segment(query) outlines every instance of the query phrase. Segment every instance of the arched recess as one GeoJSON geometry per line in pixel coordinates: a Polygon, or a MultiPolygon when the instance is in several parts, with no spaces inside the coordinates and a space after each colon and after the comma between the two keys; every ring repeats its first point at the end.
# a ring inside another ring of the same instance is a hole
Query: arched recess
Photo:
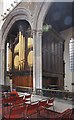
{"type": "Polygon", "coordinates": [[[14,23],[20,20],[26,20],[30,25],[32,30],[32,19],[33,19],[31,15],[31,13],[28,9],[22,8],[17,8],[14,10],[7,16],[5,21],[2,27],[2,38],[1,45],[3,60],[1,62],[2,66],[1,70],[2,69],[1,73],[2,77],[1,75],[2,83],[3,85],[5,81],[4,82],[5,76],[5,65],[4,67],[5,61],[5,42],[8,34],[10,30],[10,29],[14,23]]]}
{"type": "MultiPolygon", "coordinates": [[[[36,55],[35,63],[36,62],[37,63],[38,61],[39,65],[40,66],[36,65],[35,68],[36,73],[35,71],[36,75],[36,88],[42,88],[43,87],[42,84],[42,35],[43,31],[42,33],[43,29],[43,26],[44,20],[46,16],[48,11],[53,3],[54,2],[44,2],[42,5],[38,15],[36,19],[36,24],[35,29],[37,33],[36,36],[35,44],[37,44],[35,51],[36,55]]],[[[63,88],[63,81],[62,83],[61,88],[63,88]]],[[[62,79],[61,75],[60,75],[59,79],[62,79]]],[[[60,80],[59,83],[61,84],[60,80]]],[[[59,39],[60,39],[60,38],[58,35],[59,39]]]]}
{"type": "Polygon", "coordinates": [[[42,28],[45,16],[46,16],[46,14],[52,3],[50,2],[43,2],[40,7],[40,9],[38,6],[38,11],[35,17],[33,18],[35,18],[34,21],[35,21],[33,25],[33,27],[35,31],[34,32],[36,36],[36,38],[34,40],[34,48],[35,46],[34,53],[34,63],[37,63],[35,65],[34,72],[34,76],[33,80],[35,81],[35,88],[39,88],[42,89],[42,28]]]}
{"type": "Polygon", "coordinates": [[[10,29],[14,23],[15,22],[19,20],[24,20],[28,21],[31,26],[32,29],[32,22],[31,24],[32,19],[31,12],[28,10],[23,8],[19,8],[17,9],[16,9],[9,14],[6,19],[2,27],[2,41],[3,45],[4,45],[7,35],[10,29]]]}
{"type": "MultiPolygon", "coordinates": [[[[45,18],[48,11],[48,8],[49,10],[53,2],[52,1],[52,0],[49,2],[43,2],[42,6],[40,7],[40,11],[38,12],[38,16],[34,18],[36,18],[36,26],[37,30],[42,30],[43,23],[45,18]]],[[[53,1],[54,1],[55,0],[53,0],[53,1]]]]}

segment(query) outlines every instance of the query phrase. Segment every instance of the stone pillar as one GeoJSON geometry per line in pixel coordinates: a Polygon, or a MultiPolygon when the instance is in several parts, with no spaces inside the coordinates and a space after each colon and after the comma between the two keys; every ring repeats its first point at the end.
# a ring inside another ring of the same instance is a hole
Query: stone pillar
{"type": "Polygon", "coordinates": [[[34,39],[33,44],[33,50],[34,54],[33,59],[33,89],[35,92],[36,88],[38,88],[42,89],[42,31],[40,30],[37,31],[34,31],[33,34],[33,41],[34,39]]]}
{"type": "Polygon", "coordinates": [[[34,62],[33,63],[34,67],[33,71],[34,69],[34,73],[33,76],[34,74],[34,79],[32,80],[35,80],[35,88],[39,88],[42,89],[42,32],[43,31],[39,30],[37,31],[36,32],[36,38],[34,40],[34,50],[33,48],[34,54],[34,62]]]}
{"type": "Polygon", "coordinates": [[[0,49],[0,84],[4,84],[4,63],[5,65],[4,60],[4,49],[0,49]]]}
{"type": "Polygon", "coordinates": [[[33,92],[35,92],[36,88],[36,32],[37,31],[33,30],[33,92]]]}
{"type": "Polygon", "coordinates": [[[12,93],[12,79],[10,79],[10,89],[12,93]]]}

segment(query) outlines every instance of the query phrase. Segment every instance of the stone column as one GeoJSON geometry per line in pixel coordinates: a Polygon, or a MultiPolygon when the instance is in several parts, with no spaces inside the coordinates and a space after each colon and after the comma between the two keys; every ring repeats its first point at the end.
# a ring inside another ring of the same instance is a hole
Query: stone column
{"type": "Polygon", "coordinates": [[[42,32],[43,31],[40,30],[36,31],[36,38],[34,40],[34,50],[33,48],[34,52],[34,64],[33,62],[34,66],[34,70],[33,68],[34,72],[34,75],[33,73],[35,82],[35,88],[39,88],[42,89],[42,32]]]}
{"type": "Polygon", "coordinates": [[[34,39],[33,44],[33,50],[34,54],[33,59],[33,89],[35,92],[36,88],[38,88],[42,89],[42,31],[41,30],[35,31],[34,29],[33,36],[33,41],[34,39]]]}
{"type": "Polygon", "coordinates": [[[36,32],[37,31],[33,30],[33,92],[35,92],[36,88],[36,32]]]}
{"type": "Polygon", "coordinates": [[[4,60],[4,49],[0,49],[0,84],[4,84],[4,63],[5,65],[4,60]]]}

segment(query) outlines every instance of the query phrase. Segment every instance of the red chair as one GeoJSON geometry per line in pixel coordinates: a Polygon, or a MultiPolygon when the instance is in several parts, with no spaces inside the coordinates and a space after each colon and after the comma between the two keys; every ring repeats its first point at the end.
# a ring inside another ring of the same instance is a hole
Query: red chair
{"type": "Polygon", "coordinates": [[[49,108],[49,107],[53,107],[54,110],[54,98],[52,98],[48,100],[47,103],[46,107],[49,108]]]}
{"type": "Polygon", "coordinates": [[[23,96],[21,97],[15,97],[13,104],[14,105],[23,103],[23,96]]]}
{"type": "Polygon", "coordinates": [[[3,113],[7,112],[5,111],[10,111],[10,108],[14,106],[15,105],[23,103],[23,97],[18,97],[17,96],[13,97],[3,98],[2,102],[3,104],[3,113]]]}
{"type": "Polygon", "coordinates": [[[26,118],[27,118],[31,117],[33,117],[31,116],[36,114],[36,118],[38,114],[38,102],[34,103],[32,103],[27,105],[26,108],[26,114],[25,112],[26,118]]]}
{"type": "Polygon", "coordinates": [[[5,111],[9,111],[11,107],[14,102],[14,98],[12,97],[7,97],[9,98],[4,98],[2,99],[3,109],[3,114],[5,111]]]}
{"type": "Polygon", "coordinates": [[[66,110],[58,116],[56,120],[71,120],[72,110],[70,109],[68,109],[66,110]]]}
{"type": "Polygon", "coordinates": [[[45,109],[47,104],[47,100],[42,100],[40,101],[39,101],[38,114],[38,116],[42,116],[45,117],[45,109]],[[43,113],[44,111],[44,115],[43,113]]]}
{"type": "Polygon", "coordinates": [[[74,120],[74,108],[72,109],[71,120],[74,120]]]}
{"type": "Polygon", "coordinates": [[[15,102],[19,102],[18,101],[23,99],[23,97],[15,96],[10,97],[10,96],[7,98],[3,98],[2,102],[3,100],[3,105],[9,106],[10,104],[10,106],[15,104],[15,102]]]}
{"type": "Polygon", "coordinates": [[[29,95],[25,95],[25,100],[27,100],[27,103],[31,103],[31,94],[29,95]]]}
{"type": "Polygon", "coordinates": [[[47,104],[47,100],[43,100],[39,101],[39,107],[38,108],[39,114],[40,116],[40,111],[45,110],[47,104]]]}
{"type": "Polygon", "coordinates": [[[3,115],[3,118],[9,120],[15,120],[20,118],[20,119],[24,118],[25,106],[23,105],[16,105],[12,107],[9,112],[5,112],[3,115]]]}
{"type": "Polygon", "coordinates": [[[10,105],[13,101],[14,103],[14,98],[13,97],[9,97],[7,98],[3,98],[2,101],[3,105],[5,105],[9,103],[10,105]]]}

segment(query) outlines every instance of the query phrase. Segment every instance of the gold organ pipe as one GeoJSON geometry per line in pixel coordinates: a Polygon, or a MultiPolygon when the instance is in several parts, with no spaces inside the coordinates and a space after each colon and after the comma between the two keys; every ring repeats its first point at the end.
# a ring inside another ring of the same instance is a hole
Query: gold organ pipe
{"type": "Polygon", "coordinates": [[[21,62],[20,64],[21,60],[21,30],[19,33],[19,70],[21,70],[21,62]]]}
{"type": "Polygon", "coordinates": [[[25,37],[23,37],[23,69],[24,69],[25,57],[25,37]]]}
{"type": "Polygon", "coordinates": [[[21,37],[21,70],[23,67],[23,34],[21,37]]]}
{"type": "Polygon", "coordinates": [[[25,57],[24,53],[25,51],[25,36],[24,38],[21,32],[19,32],[19,70],[24,69],[24,63],[25,59],[24,61],[25,57]]]}
{"type": "Polygon", "coordinates": [[[10,48],[8,50],[8,61],[9,71],[12,67],[12,52],[10,48]]]}

